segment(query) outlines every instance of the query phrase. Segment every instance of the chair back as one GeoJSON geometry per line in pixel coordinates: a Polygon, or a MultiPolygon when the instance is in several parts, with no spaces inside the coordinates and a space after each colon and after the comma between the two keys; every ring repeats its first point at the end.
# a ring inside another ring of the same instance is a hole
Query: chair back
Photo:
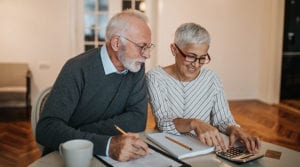
{"type": "MultiPolygon", "coordinates": [[[[40,115],[43,110],[45,103],[46,102],[49,95],[52,87],[48,87],[39,95],[35,104],[33,108],[32,107],[31,117],[31,121],[32,129],[34,137],[36,136],[36,126],[40,117],[40,115]]],[[[44,147],[37,143],[39,148],[42,153],[44,147]]]]}

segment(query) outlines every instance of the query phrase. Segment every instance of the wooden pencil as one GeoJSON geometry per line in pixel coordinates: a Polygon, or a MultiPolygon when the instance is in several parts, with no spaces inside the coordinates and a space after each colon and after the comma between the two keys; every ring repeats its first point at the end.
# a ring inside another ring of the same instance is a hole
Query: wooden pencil
{"type": "Polygon", "coordinates": [[[191,151],[194,150],[192,148],[176,140],[167,136],[165,136],[167,140],[168,139],[170,141],[171,141],[187,149],[191,151]]]}

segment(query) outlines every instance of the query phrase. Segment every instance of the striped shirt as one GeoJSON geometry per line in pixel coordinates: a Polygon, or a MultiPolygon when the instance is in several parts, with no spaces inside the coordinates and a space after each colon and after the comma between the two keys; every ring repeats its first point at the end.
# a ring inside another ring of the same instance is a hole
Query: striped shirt
{"type": "Polygon", "coordinates": [[[238,126],[234,120],[229,108],[228,103],[225,97],[223,87],[221,81],[213,71],[205,68],[201,68],[201,72],[193,81],[185,82],[178,81],[170,75],[159,66],[147,72],[147,81],[148,91],[150,98],[151,107],[157,123],[158,128],[162,131],[178,135],[180,134],[176,129],[172,119],[179,118],[196,118],[208,123],[217,128],[221,132],[225,133],[227,126],[236,125],[238,126]]]}

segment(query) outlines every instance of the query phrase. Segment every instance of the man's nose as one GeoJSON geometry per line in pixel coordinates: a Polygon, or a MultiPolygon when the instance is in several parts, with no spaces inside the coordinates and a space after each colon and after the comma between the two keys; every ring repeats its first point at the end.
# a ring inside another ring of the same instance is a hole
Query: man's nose
{"type": "Polygon", "coordinates": [[[150,58],[151,54],[150,53],[150,49],[147,49],[143,52],[142,57],[143,57],[147,59],[150,58]]]}

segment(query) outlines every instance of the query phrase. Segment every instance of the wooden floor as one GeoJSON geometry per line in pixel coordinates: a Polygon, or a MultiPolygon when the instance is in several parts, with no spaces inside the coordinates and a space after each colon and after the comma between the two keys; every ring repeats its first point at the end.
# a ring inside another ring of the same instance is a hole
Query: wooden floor
{"type": "Polygon", "coordinates": [[[26,166],[32,162],[40,157],[40,152],[36,145],[32,134],[30,121],[25,117],[25,109],[6,109],[0,108],[0,167],[22,167],[26,166]]]}
{"type": "MultiPolygon", "coordinates": [[[[291,100],[287,100],[284,104],[276,105],[269,105],[256,100],[246,100],[242,101],[228,101],[233,115],[237,123],[241,125],[244,130],[251,134],[256,135],[262,140],[289,148],[295,150],[300,151],[300,101],[291,100]],[[294,108],[294,106],[298,106],[299,108],[294,108]]],[[[155,122],[153,116],[149,113],[147,128],[151,129],[155,128],[155,122]]]]}
{"type": "MultiPolygon", "coordinates": [[[[294,107],[297,102],[292,102],[293,106],[288,103],[284,103],[281,105],[268,105],[259,101],[253,100],[248,100],[246,101],[230,101],[229,104],[236,121],[247,131],[252,134],[258,135],[263,140],[299,151],[300,151],[300,108],[294,107]]],[[[25,113],[25,109],[20,109],[8,110],[0,108],[0,167],[24,167],[40,157],[40,153],[38,148],[35,143],[31,130],[31,123],[24,117],[25,113]]],[[[149,114],[147,125],[147,129],[151,130],[151,129],[155,128],[155,124],[153,116],[149,114]]],[[[299,103],[300,107],[300,100],[299,103]]]]}

